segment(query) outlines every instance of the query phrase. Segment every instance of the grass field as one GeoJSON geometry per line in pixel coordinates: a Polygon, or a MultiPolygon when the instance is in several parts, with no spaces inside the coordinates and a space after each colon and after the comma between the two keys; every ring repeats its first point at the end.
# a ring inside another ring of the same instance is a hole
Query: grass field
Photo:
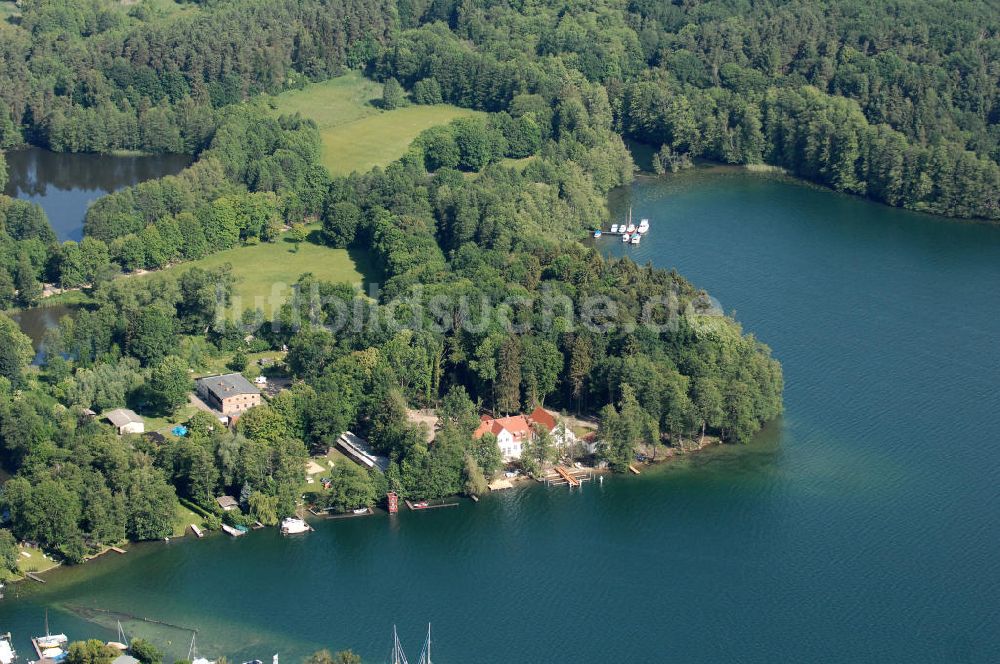
{"type": "Polygon", "coordinates": [[[331,248],[321,244],[318,237],[318,225],[312,225],[310,236],[295,252],[295,244],[283,236],[273,242],[235,248],[213,254],[197,261],[182,264],[165,272],[156,272],[137,278],[158,279],[175,270],[180,271],[192,268],[215,269],[227,263],[232,266],[232,272],[237,280],[233,294],[233,305],[242,311],[260,308],[268,318],[280,307],[291,292],[290,288],[302,274],[309,273],[326,281],[365,284],[377,279],[378,271],[365,253],[331,248]]]}
{"type": "Polygon", "coordinates": [[[194,524],[202,527],[204,520],[203,518],[188,508],[178,503],[175,508],[175,515],[173,523],[173,530],[172,537],[182,537],[188,534],[190,525],[194,524]]]}
{"type": "Polygon", "coordinates": [[[423,130],[459,117],[475,115],[476,111],[443,104],[430,106],[413,105],[390,111],[379,110],[372,102],[381,98],[382,86],[354,72],[341,77],[282,94],[271,98],[276,114],[299,113],[316,121],[320,129],[323,144],[322,162],[333,175],[342,175],[357,171],[366,171],[376,165],[385,166],[403,155],[414,138],[423,130]]]}
{"type": "Polygon", "coordinates": [[[6,24],[12,17],[20,16],[20,10],[12,0],[0,0],[0,24],[6,24]]]}
{"type": "Polygon", "coordinates": [[[19,572],[23,575],[28,572],[43,572],[58,566],[59,563],[46,555],[39,549],[18,546],[18,566],[19,572]],[[28,553],[27,557],[23,554],[28,553]]]}

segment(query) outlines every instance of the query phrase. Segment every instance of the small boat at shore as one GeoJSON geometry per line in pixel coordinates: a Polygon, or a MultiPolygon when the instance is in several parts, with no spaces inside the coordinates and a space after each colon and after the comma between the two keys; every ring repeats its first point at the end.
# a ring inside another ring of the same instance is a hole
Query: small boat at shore
{"type": "Polygon", "coordinates": [[[642,236],[637,233],[635,233],[632,237],[630,241],[630,243],[634,245],[638,245],[640,243],[641,239],[642,236]]]}
{"type": "Polygon", "coordinates": [[[0,664],[13,664],[16,658],[16,652],[11,645],[12,641],[12,637],[10,633],[0,635],[0,664]]]}
{"type": "Polygon", "coordinates": [[[647,233],[650,228],[650,224],[648,218],[642,218],[637,228],[638,233],[643,234],[647,233]]]}
{"type": "Polygon", "coordinates": [[[420,502],[413,503],[413,509],[426,509],[429,507],[429,503],[426,501],[418,501],[420,502]]]}
{"type": "Polygon", "coordinates": [[[622,241],[623,243],[627,243],[629,242],[631,237],[630,233],[627,232],[622,235],[622,241]]]}
{"type": "Polygon", "coordinates": [[[303,519],[292,517],[288,517],[283,520],[281,524],[281,530],[282,534],[297,534],[309,531],[311,528],[303,519]]]}
{"type": "Polygon", "coordinates": [[[593,234],[594,239],[595,238],[599,238],[602,236],[602,232],[600,229],[596,229],[593,234]]]}
{"type": "Polygon", "coordinates": [[[618,233],[619,231],[619,225],[617,224],[612,224],[610,231],[612,233],[618,233]]]}
{"type": "Polygon", "coordinates": [[[233,537],[239,537],[246,534],[247,530],[244,528],[235,527],[227,524],[223,524],[221,528],[225,532],[233,537]]]}
{"type": "Polygon", "coordinates": [[[364,507],[362,508],[358,508],[353,510],[353,513],[357,515],[366,514],[370,511],[368,507],[364,507]]]}

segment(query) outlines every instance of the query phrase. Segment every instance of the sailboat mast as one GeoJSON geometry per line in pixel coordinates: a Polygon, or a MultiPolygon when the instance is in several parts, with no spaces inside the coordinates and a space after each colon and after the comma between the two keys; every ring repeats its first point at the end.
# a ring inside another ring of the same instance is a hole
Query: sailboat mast
{"type": "Polygon", "coordinates": [[[428,630],[426,648],[427,655],[425,664],[431,664],[431,623],[428,623],[428,630]]]}

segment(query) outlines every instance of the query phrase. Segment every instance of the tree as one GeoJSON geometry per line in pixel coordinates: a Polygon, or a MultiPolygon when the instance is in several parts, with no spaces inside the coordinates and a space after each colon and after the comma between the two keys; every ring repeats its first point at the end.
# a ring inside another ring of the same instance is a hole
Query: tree
{"type": "Polygon", "coordinates": [[[337,248],[344,248],[353,244],[362,218],[361,209],[355,204],[348,201],[338,201],[326,207],[323,214],[323,237],[326,243],[337,248]]]}
{"type": "Polygon", "coordinates": [[[0,313],[0,375],[15,384],[19,384],[22,376],[22,371],[29,365],[35,354],[30,338],[21,332],[17,324],[6,314],[0,313]]]}
{"type": "Polygon", "coordinates": [[[621,388],[622,396],[617,410],[613,405],[605,406],[601,413],[598,435],[599,442],[598,455],[607,462],[612,469],[618,472],[624,472],[635,456],[637,447],[644,442],[657,443],[659,438],[659,430],[655,419],[640,407],[634,390],[629,384],[623,384],[621,388]]]}
{"type": "Polygon", "coordinates": [[[259,491],[254,491],[248,497],[247,501],[250,517],[255,520],[266,526],[274,526],[279,523],[277,499],[275,496],[268,495],[259,491]]]}
{"type": "Polygon", "coordinates": [[[369,507],[375,503],[375,486],[369,474],[358,466],[350,463],[340,463],[333,470],[330,477],[331,486],[323,498],[325,506],[339,512],[345,512],[351,509],[363,507],[369,507]]]}
{"type": "Polygon", "coordinates": [[[271,446],[275,446],[288,435],[287,424],[283,416],[269,405],[265,404],[248,410],[239,418],[237,425],[237,432],[249,439],[266,443],[271,446]]]}
{"type": "Polygon", "coordinates": [[[520,407],[520,387],[522,379],[521,363],[522,349],[520,339],[515,335],[510,335],[500,346],[498,361],[497,400],[497,407],[501,412],[508,413],[517,411],[520,407]]]}
{"type": "Polygon", "coordinates": [[[128,321],[128,337],[126,347],[129,354],[138,359],[145,367],[156,363],[176,349],[175,326],[175,312],[168,312],[163,304],[158,303],[150,306],[144,307],[130,315],[128,321]]]}
{"type": "Polygon", "coordinates": [[[113,648],[95,639],[91,639],[86,641],[80,641],[74,642],[69,645],[65,659],[66,664],[108,664],[120,654],[113,648]]]}
{"type": "Polygon", "coordinates": [[[192,388],[192,382],[188,372],[187,364],[179,357],[171,355],[166,357],[152,370],[149,385],[149,389],[154,402],[161,412],[172,413],[180,406],[187,402],[189,394],[192,388]]]}
{"type": "Polygon", "coordinates": [[[227,364],[227,367],[233,371],[238,372],[244,371],[248,367],[249,360],[245,351],[243,348],[238,348],[235,352],[230,360],[227,364]]]}
{"type": "Polygon", "coordinates": [[[175,491],[165,480],[161,473],[151,466],[141,466],[132,472],[127,492],[127,532],[130,539],[137,540],[147,540],[160,539],[173,533],[173,520],[177,503],[175,491]]]}
{"type": "Polygon", "coordinates": [[[466,454],[464,461],[464,470],[463,474],[464,480],[464,490],[467,495],[480,495],[485,494],[489,487],[482,470],[477,463],[474,457],[470,454],[466,454]]]}
{"type": "Polygon", "coordinates": [[[394,78],[390,78],[385,81],[383,88],[382,105],[383,110],[393,110],[402,107],[406,102],[405,92],[399,82],[394,78]]]}
{"type": "Polygon", "coordinates": [[[299,253],[301,243],[307,239],[308,232],[304,225],[300,224],[295,224],[286,234],[287,238],[293,243],[293,253],[299,253]]]}
{"type": "Polygon", "coordinates": [[[5,581],[14,577],[19,573],[18,563],[19,559],[19,553],[16,540],[10,530],[4,529],[0,529],[0,581],[5,581]]]}
{"type": "Polygon", "coordinates": [[[425,168],[432,173],[444,168],[457,168],[460,162],[461,154],[453,129],[449,126],[435,126],[421,133],[418,142],[423,151],[425,168]]]}
{"type": "Polygon", "coordinates": [[[143,664],[161,664],[163,657],[163,653],[155,646],[151,643],[143,639],[135,638],[130,644],[129,651],[131,655],[137,659],[143,664]]]}
{"type": "Polygon", "coordinates": [[[490,432],[486,432],[477,440],[473,441],[472,449],[472,453],[479,467],[487,478],[491,477],[499,470],[503,463],[503,457],[495,435],[490,432]]]}
{"type": "Polygon", "coordinates": [[[342,651],[332,654],[327,650],[322,650],[312,654],[305,660],[305,664],[361,664],[361,657],[355,654],[350,650],[342,651]]]}
{"type": "Polygon", "coordinates": [[[443,102],[442,92],[440,84],[433,76],[429,78],[422,79],[415,82],[412,89],[414,101],[418,104],[423,104],[428,105],[439,104],[443,102]]]}
{"type": "Polygon", "coordinates": [[[452,123],[455,134],[455,138],[460,154],[459,166],[464,170],[479,172],[487,165],[503,157],[506,150],[505,142],[499,130],[489,126],[483,118],[476,117],[455,119],[452,123]]]}
{"type": "Polygon", "coordinates": [[[30,259],[26,253],[22,252],[17,259],[16,270],[15,284],[17,291],[17,303],[23,307],[30,307],[35,305],[42,296],[42,287],[37,278],[35,269],[32,265],[30,259]]]}

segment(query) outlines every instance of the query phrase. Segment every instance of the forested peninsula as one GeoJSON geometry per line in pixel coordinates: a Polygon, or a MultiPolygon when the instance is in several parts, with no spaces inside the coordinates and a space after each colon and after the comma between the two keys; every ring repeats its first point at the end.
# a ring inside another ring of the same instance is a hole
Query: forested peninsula
{"type": "MultiPolygon", "coordinates": [[[[500,416],[543,407],[597,418],[597,458],[622,471],[643,442],[673,446],[707,434],[740,444],[781,412],[782,373],[768,348],[710,307],[708,298],[678,274],[604,258],[578,240],[606,220],[606,193],[631,181],[635,169],[625,139],[654,144],[658,169],[681,169],[696,157],[736,164],[771,164],[821,184],[893,205],[965,217],[998,218],[997,18],[986,3],[900,3],[880,8],[842,0],[821,10],[809,3],[589,3],[527,6],[479,2],[256,0],[199,3],[24,0],[16,17],[0,26],[0,148],[36,144],[58,151],[186,152],[197,161],[178,175],[143,183],[102,198],[88,210],[83,241],[59,244],[40,207],[0,197],[0,307],[32,306],[46,283],[84,290],[78,310],[47,337],[43,365],[31,369],[32,344],[0,313],[0,435],[8,479],[0,497],[13,533],[77,562],[108,543],[170,536],[177,520],[178,499],[211,520],[272,524],[296,511],[305,463],[345,430],[356,431],[390,461],[384,473],[342,465],[313,500],[336,509],[371,504],[388,491],[417,500],[479,491],[504,462],[494,438],[474,435],[484,413],[500,416]],[[269,95],[313,85],[355,69],[384,85],[381,108],[447,103],[480,111],[421,132],[403,157],[385,168],[334,177],[320,162],[322,137],[313,119],[273,113],[269,95]],[[184,263],[234,248],[311,234],[319,243],[369,254],[382,275],[377,293],[301,274],[291,297],[270,315],[246,306],[237,320],[219,320],[219,307],[231,304],[235,281],[229,269],[185,268],[184,263]],[[122,436],[87,413],[131,405],[152,417],[172,417],[187,401],[193,378],[223,359],[231,370],[248,372],[247,355],[279,352],[292,382],[229,428],[204,412],[190,417],[183,437],[122,436]],[[409,417],[413,409],[435,409],[439,424],[432,433],[409,417]],[[240,511],[221,513],[214,498],[239,495],[240,511]],[[116,278],[171,266],[158,280],[116,278]]],[[[519,462],[529,473],[552,459],[554,444],[540,432],[519,462]]]]}

